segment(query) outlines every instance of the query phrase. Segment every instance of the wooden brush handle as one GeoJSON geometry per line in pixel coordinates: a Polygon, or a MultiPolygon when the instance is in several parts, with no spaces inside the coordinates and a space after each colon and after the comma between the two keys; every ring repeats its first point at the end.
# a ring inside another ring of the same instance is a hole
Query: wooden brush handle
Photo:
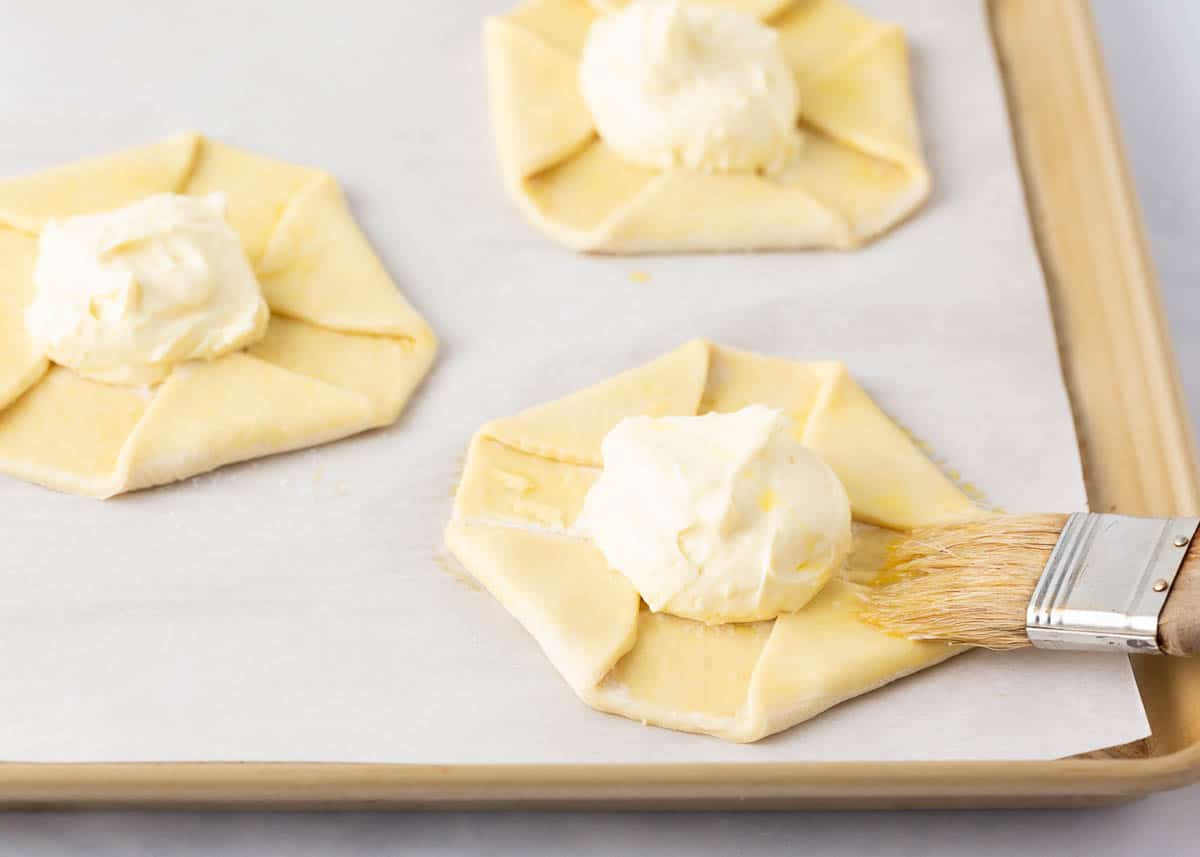
{"type": "Polygon", "coordinates": [[[1199,534],[1190,547],[1159,617],[1158,634],[1159,646],[1165,654],[1177,656],[1188,656],[1200,654],[1200,547],[1196,546],[1200,538],[1199,534]]]}

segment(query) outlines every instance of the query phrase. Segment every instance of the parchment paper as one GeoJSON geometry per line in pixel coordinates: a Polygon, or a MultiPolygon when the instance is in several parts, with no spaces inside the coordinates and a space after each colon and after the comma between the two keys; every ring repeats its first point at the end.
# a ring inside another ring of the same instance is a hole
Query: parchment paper
{"type": "Polygon", "coordinates": [[[403,288],[443,337],[443,354],[425,388],[395,427],[338,444],[227,469],[177,485],[107,502],[65,496],[0,478],[0,760],[306,760],[446,763],[1049,758],[1143,737],[1148,729],[1127,663],[1122,657],[1040,653],[968,655],[860,699],[757,746],[737,746],[596,714],[577,701],[527,635],[490,596],[462,580],[444,557],[440,535],[466,441],[482,421],[564,394],[660,354],[695,336],[782,357],[843,359],[881,404],[952,466],[1008,510],[1070,510],[1084,507],[1079,460],[981,3],[859,3],[906,26],[912,40],[921,119],[937,191],[930,207],[891,236],[864,251],[639,259],[580,257],[554,246],[526,224],[503,195],[488,131],[480,19],[508,2],[254,2],[74,4],[63,1],[12,7],[0,29],[0,173],[14,173],[157,138],[190,127],[260,153],[328,168],[344,182],[357,215],[403,288]]]}

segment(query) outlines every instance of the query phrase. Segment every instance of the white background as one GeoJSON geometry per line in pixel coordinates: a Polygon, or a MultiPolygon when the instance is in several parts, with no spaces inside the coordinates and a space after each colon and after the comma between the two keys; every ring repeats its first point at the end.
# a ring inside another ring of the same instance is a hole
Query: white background
{"type": "Polygon", "coordinates": [[[104,503],[0,479],[0,629],[0,758],[12,761],[340,761],[463,764],[1055,758],[1144,737],[1146,726],[1128,662],[1101,653],[975,652],[839,706],[837,713],[749,746],[709,740],[594,714],[570,694],[529,637],[492,597],[464,587],[445,558],[441,536],[462,454],[482,421],[583,387],[700,336],[778,356],[841,359],[887,412],[1001,507],[1014,511],[1079,509],[1086,502],[1069,404],[1056,364],[1054,332],[1032,242],[982,2],[854,0],[863,10],[901,23],[918,49],[915,91],[938,189],[926,210],[895,233],[859,251],[580,258],[532,230],[505,200],[491,156],[479,24],[508,0],[412,0],[393,6],[346,0],[344,14],[330,15],[324,0],[208,0],[207,15],[186,16],[172,5],[110,0],[105,6],[44,2],[11,15],[0,35],[0,80],[25,78],[22,86],[0,91],[0,111],[20,133],[0,137],[0,169],[17,171],[126,145],[188,124],[244,146],[327,166],[345,183],[357,216],[400,284],[443,338],[436,370],[397,425],[335,444],[255,461],[104,503]],[[63,47],[63,66],[43,64],[47,39],[63,47]]]}
{"type": "MultiPolygon", "coordinates": [[[[0,820],[0,854],[144,853],[347,854],[404,853],[527,853],[543,847],[558,853],[607,854],[634,850],[649,854],[785,853],[1010,854],[1034,841],[1039,849],[1062,855],[1119,853],[1130,848],[1171,850],[1170,842],[1190,841],[1200,825],[1190,807],[1200,788],[1157,797],[1133,806],[1085,813],[907,814],[705,816],[473,815],[212,816],[113,814],[11,816],[0,820]]],[[[1195,334],[1200,307],[1188,280],[1197,264],[1191,248],[1200,207],[1200,174],[1189,144],[1198,129],[1189,103],[1200,69],[1192,55],[1200,8],[1186,0],[1148,4],[1104,0],[1097,3],[1098,17],[1134,165],[1165,290],[1167,306],[1194,409],[1200,408],[1200,370],[1190,371],[1200,350],[1195,334]]]]}

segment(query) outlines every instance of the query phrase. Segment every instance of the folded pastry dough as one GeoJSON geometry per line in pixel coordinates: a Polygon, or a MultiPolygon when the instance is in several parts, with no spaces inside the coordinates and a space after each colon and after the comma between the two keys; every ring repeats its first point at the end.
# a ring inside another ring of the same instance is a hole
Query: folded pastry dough
{"type": "Polygon", "coordinates": [[[695,341],[659,359],[567,397],[484,425],[472,440],[445,539],[452,553],[524,626],[577,695],[593,708],[670,728],[710,734],[734,741],[753,741],[799,723],[840,702],[950,657],[961,649],[891,637],[857,620],[863,592],[877,572],[888,532],[977,514],[973,504],[864,393],[839,362],[789,362],[695,341]],[[601,471],[600,440],[621,418],[641,414],[661,416],[733,411],[755,402],[784,410],[792,417],[800,440],[824,456],[846,486],[856,521],[854,550],[844,572],[803,609],[772,621],[716,626],[648,611],[625,577],[608,567],[599,549],[572,529],[587,492],[601,471]]]}
{"type": "Polygon", "coordinates": [[[0,183],[0,471],[62,491],[104,497],[183,478],[233,462],[327,442],[394,421],[432,363],[437,340],[427,324],[401,295],[357,226],[334,179],[324,172],[266,159],[190,134],[0,183]],[[32,299],[32,270],[38,233],[47,220],[115,208],[156,193],[208,194],[217,190],[227,196],[227,220],[240,237],[273,313],[265,338],[250,348],[206,363],[182,364],[159,386],[148,392],[96,383],[50,363],[29,343],[22,314],[32,299]]]}
{"type": "Polygon", "coordinates": [[[804,144],[779,173],[656,171],[625,162],[598,137],[578,84],[578,62],[589,26],[596,16],[625,5],[613,0],[527,0],[509,14],[487,19],[485,43],[494,134],[504,181],[525,215],[547,235],[579,251],[626,253],[820,247],[849,248],[863,244],[901,221],[922,204],[930,192],[930,179],[921,151],[904,34],[899,28],[875,22],[838,0],[709,0],[756,15],[776,29],[799,86],[804,144]]]}

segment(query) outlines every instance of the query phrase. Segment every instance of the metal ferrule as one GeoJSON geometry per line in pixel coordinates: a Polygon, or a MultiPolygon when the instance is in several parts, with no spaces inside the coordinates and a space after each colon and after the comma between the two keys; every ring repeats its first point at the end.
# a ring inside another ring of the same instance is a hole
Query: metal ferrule
{"type": "Polygon", "coordinates": [[[1030,643],[1039,648],[1158,653],[1158,619],[1199,523],[1200,518],[1140,518],[1108,514],[1087,513],[1070,515],[1035,589],[1027,610],[1026,627],[1030,643]]]}

